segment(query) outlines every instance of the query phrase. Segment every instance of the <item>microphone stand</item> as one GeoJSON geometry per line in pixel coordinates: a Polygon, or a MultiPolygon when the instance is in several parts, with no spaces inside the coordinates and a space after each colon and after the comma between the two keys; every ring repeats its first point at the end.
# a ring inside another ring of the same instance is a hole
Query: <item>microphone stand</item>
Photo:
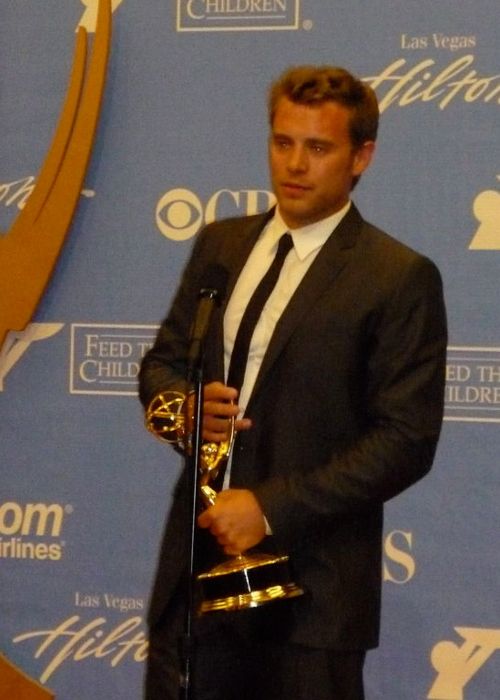
{"type": "MultiPolygon", "coordinates": [[[[190,509],[189,556],[187,603],[183,634],[180,645],[181,669],[180,700],[191,700],[193,669],[195,661],[195,639],[193,633],[193,625],[195,594],[195,569],[197,513],[202,436],[203,408],[203,373],[204,345],[215,303],[218,303],[224,294],[227,281],[227,271],[221,265],[213,265],[206,272],[207,282],[213,282],[201,288],[199,296],[200,299],[192,328],[189,351],[187,357],[187,388],[194,387],[195,405],[193,430],[188,435],[185,451],[185,462],[188,473],[188,486],[191,497],[190,509]]],[[[188,404],[187,393],[184,408],[185,426],[189,426],[188,404]]]]}
{"type": "MultiPolygon", "coordinates": [[[[185,463],[188,471],[189,485],[189,491],[191,495],[190,510],[189,555],[189,563],[187,595],[187,604],[184,625],[184,630],[180,645],[181,667],[181,680],[179,700],[188,700],[193,699],[192,688],[192,680],[196,654],[195,643],[195,638],[193,634],[193,625],[195,598],[195,567],[197,514],[200,456],[202,440],[203,405],[203,352],[201,351],[192,366],[189,367],[187,380],[188,386],[194,386],[195,401],[194,422],[193,431],[188,437],[188,443],[185,455],[185,463]]],[[[186,400],[184,411],[188,411],[188,401],[186,400]]],[[[185,420],[188,421],[189,417],[185,414],[185,420]]]]}

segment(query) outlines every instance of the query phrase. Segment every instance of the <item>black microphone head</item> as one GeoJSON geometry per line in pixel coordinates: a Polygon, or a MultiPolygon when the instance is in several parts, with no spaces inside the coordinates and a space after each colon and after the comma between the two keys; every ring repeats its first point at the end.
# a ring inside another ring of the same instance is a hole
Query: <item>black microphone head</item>
{"type": "Polygon", "coordinates": [[[226,292],[229,274],[227,269],[221,264],[214,263],[209,265],[208,265],[204,272],[202,279],[203,283],[199,293],[199,297],[206,297],[215,299],[218,304],[224,299],[226,292]]]}

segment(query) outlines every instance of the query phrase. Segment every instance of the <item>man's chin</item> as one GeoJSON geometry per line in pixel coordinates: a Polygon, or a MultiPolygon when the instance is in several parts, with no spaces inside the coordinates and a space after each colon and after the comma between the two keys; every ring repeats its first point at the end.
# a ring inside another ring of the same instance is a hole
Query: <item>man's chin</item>
{"type": "Polygon", "coordinates": [[[299,206],[301,205],[297,202],[295,206],[287,201],[284,205],[279,201],[280,213],[285,222],[291,229],[298,228],[305,226],[315,220],[312,214],[307,208],[299,206]]]}

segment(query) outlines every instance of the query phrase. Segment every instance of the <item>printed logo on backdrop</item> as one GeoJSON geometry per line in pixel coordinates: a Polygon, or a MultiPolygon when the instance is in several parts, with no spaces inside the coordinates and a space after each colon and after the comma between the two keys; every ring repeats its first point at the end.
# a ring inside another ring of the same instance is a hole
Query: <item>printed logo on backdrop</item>
{"type": "Polygon", "coordinates": [[[193,31],[251,31],[274,30],[295,30],[299,28],[299,20],[300,0],[177,0],[177,23],[176,28],[178,32],[193,31]]]}
{"type": "Polygon", "coordinates": [[[12,501],[0,503],[0,561],[8,559],[43,561],[58,561],[62,559],[65,546],[65,542],[62,538],[65,518],[73,512],[73,506],[56,503],[20,503],[12,501]]]}
{"type": "Polygon", "coordinates": [[[143,597],[127,596],[110,592],[96,593],[84,593],[77,590],[73,595],[72,605],[76,610],[63,619],[58,621],[44,624],[42,629],[32,629],[18,633],[12,640],[14,644],[22,644],[31,650],[32,658],[43,667],[37,673],[40,682],[45,683],[66,665],[80,662],[105,664],[112,668],[131,661],[142,664],[147,657],[148,643],[141,614],[147,605],[143,597]]]}
{"type": "Polygon", "coordinates": [[[412,531],[397,530],[393,530],[384,535],[383,546],[383,563],[382,574],[384,582],[400,585],[405,585],[411,582],[415,575],[417,570],[417,564],[413,550],[414,539],[412,531]]]}
{"type": "Polygon", "coordinates": [[[147,350],[152,346],[158,329],[158,325],[81,324],[75,323],[71,327],[70,372],[70,394],[137,395],[137,378],[142,358],[147,350]]]}
{"type": "Polygon", "coordinates": [[[402,58],[393,62],[378,74],[364,78],[378,94],[380,113],[384,112],[391,106],[406,107],[419,102],[435,102],[440,110],[444,110],[455,101],[460,100],[468,104],[480,102],[496,106],[500,105],[500,75],[482,75],[473,67],[476,58],[472,53],[454,60],[443,68],[439,68],[435,59],[425,59],[409,67],[407,60],[402,58]],[[383,94],[380,88],[388,88],[383,94]]]}
{"type": "MultiPolygon", "coordinates": [[[[469,246],[470,250],[500,250],[500,191],[496,190],[486,190],[477,195],[473,204],[473,213],[479,224],[474,236],[469,246]]],[[[496,177],[500,182],[500,174],[496,177]]]]}
{"type": "Polygon", "coordinates": [[[384,112],[390,107],[406,107],[420,103],[433,103],[442,111],[458,101],[468,104],[479,103],[487,104],[494,108],[500,104],[500,74],[495,71],[491,72],[483,67],[476,67],[476,55],[471,51],[480,45],[480,37],[474,34],[468,35],[451,34],[441,30],[422,34],[401,33],[398,38],[398,49],[416,61],[401,57],[397,58],[376,74],[364,78],[378,94],[380,111],[384,112]],[[428,54],[451,55],[451,59],[446,63],[429,56],[428,54]]]}
{"type": "Polygon", "coordinates": [[[500,348],[471,346],[449,346],[446,373],[445,404],[445,420],[452,421],[477,422],[489,422],[500,423],[500,348]]]}
{"type": "MultiPolygon", "coordinates": [[[[36,186],[36,178],[32,175],[28,175],[18,179],[8,182],[0,183],[0,201],[6,208],[15,207],[21,212],[26,205],[29,198],[36,186]]],[[[81,189],[80,195],[89,198],[95,197],[95,191],[88,188],[81,189]]]]}
{"type": "Polygon", "coordinates": [[[202,225],[210,223],[218,219],[232,216],[251,215],[267,210],[275,201],[274,195],[266,190],[254,190],[250,189],[240,190],[222,189],[213,193],[206,202],[202,201],[199,196],[190,190],[181,188],[177,188],[168,191],[161,196],[156,207],[155,218],[157,227],[164,236],[175,241],[184,241],[194,236],[202,225]]]}
{"type": "MultiPolygon", "coordinates": [[[[431,653],[431,662],[438,674],[427,696],[427,700],[466,700],[467,696],[464,692],[467,685],[493,655],[500,650],[500,629],[495,629],[456,627],[455,630],[462,639],[461,643],[446,640],[438,642],[434,647],[431,653]]],[[[497,654],[497,664],[500,659],[497,654]]]]}

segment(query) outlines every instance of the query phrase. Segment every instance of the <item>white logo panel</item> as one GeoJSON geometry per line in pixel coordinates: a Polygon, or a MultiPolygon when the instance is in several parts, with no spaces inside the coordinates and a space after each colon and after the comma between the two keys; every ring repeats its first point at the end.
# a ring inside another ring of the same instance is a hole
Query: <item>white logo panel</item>
{"type": "Polygon", "coordinates": [[[142,358],[147,351],[153,344],[158,329],[158,325],[90,324],[81,324],[75,323],[71,327],[70,394],[137,395],[137,379],[142,358]]]}
{"type": "Polygon", "coordinates": [[[300,0],[177,0],[177,24],[176,28],[178,32],[197,31],[253,31],[276,30],[297,30],[299,26],[299,9],[300,0]]]}
{"type": "Polygon", "coordinates": [[[477,422],[500,422],[500,347],[456,346],[449,346],[448,353],[446,375],[445,404],[445,420],[452,421],[477,422]]]}

